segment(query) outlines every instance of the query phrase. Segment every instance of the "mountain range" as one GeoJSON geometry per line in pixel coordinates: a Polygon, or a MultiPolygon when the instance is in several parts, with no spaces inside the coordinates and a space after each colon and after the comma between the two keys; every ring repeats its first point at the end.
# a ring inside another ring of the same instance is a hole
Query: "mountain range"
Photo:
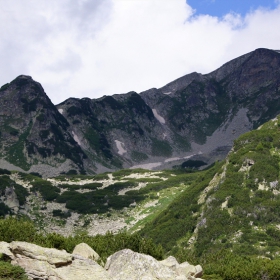
{"type": "Polygon", "coordinates": [[[29,76],[21,75],[9,83],[2,86],[0,91],[0,166],[3,168],[41,174],[45,177],[56,176],[63,174],[92,174],[126,168],[134,168],[138,167],[160,169],[176,166],[193,167],[194,162],[199,165],[208,165],[219,159],[223,159],[232,147],[234,140],[242,134],[256,128],[265,122],[277,116],[280,112],[280,51],[265,49],[258,49],[224,64],[218,69],[208,74],[191,73],[176,80],[159,89],[154,88],[140,93],[132,92],[93,99],[87,98],[70,98],[55,106],[45,93],[43,87],[29,76]]]}

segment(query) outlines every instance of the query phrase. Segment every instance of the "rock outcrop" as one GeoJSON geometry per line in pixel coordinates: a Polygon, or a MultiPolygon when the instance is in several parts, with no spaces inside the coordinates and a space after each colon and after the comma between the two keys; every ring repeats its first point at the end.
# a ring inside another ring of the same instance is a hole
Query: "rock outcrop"
{"type": "Polygon", "coordinates": [[[194,266],[187,263],[179,264],[174,257],[170,257],[166,260],[161,262],[148,255],[136,253],[129,249],[125,249],[115,253],[108,258],[106,263],[105,268],[109,273],[115,280],[128,280],[126,279],[135,280],[141,279],[150,280],[155,280],[159,279],[164,280],[188,280],[201,279],[196,277],[202,276],[202,270],[201,266],[194,266]]]}
{"type": "MultiPolygon", "coordinates": [[[[78,249],[74,249],[75,254],[70,254],[65,251],[63,251],[51,248],[44,248],[37,245],[24,242],[20,242],[14,241],[9,244],[4,242],[0,242],[0,253],[1,253],[12,259],[12,264],[22,267],[26,272],[29,279],[44,280],[107,280],[112,279],[109,275],[107,271],[93,260],[92,259],[83,257],[84,252],[83,250],[82,254],[78,244],[78,249]]],[[[100,257],[92,250],[90,255],[87,256],[91,257],[93,255],[100,257]]],[[[86,247],[83,244],[82,247],[86,247]]]]}
{"type": "Polygon", "coordinates": [[[95,260],[100,258],[94,250],[84,243],[77,245],[72,254],[59,250],[51,248],[44,248],[37,245],[24,242],[14,241],[10,243],[0,242],[0,253],[11,259],[12,264],[20,266],[25,270],[28,277],[32,280],[126,280],[128,279],[133,280],[143,279],[148,280],[190,280],[201,279],[202,274],[202,270],[201,266],[194,266],[187,263],[179,264],[175,258],[171,257],[161,262],[148,255],[133,252],[129,249],[125,249],[115,253],[108,258],[104,269],[95,260]]]}
{"type": "Polygon", "coordinates": [[[94,260],[95,261],[101,260],[100,259],[100,257],[88,244],[84,243],[79,243],[74,249],[72,254],[75,255],[79,255],[85,258],[94,260]]]}

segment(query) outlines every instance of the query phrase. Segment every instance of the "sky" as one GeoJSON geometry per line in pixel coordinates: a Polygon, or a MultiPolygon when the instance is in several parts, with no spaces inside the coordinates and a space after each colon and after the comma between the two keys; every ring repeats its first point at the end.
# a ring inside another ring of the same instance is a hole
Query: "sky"
{"type": "Polygon", "coordinates": [[[273,9],[277,8],[279,1],[269,0],[188,0],[187,3],[194,9],[196,9],[196,14],[207,14],[218,17],[222,17],[229,13],[233,13],[238,14],[244,17],[247,13],[254,12],[254,10],[258,9],[262,7],[266,9],[273,9]]]}
{"type": "Polygon", "coordinates": [[[40,82],[53,103],[57,104],[71,97],[81,98],[85,97],[94,98],[133,91],[140,92],[154,87],[159,88],[176,79],[192,72],[209,73],[228,61],[258,48],[280,49],[280,0],[135,0],[8,0],[0,0],[0,85],[4,85],[22,74],[31,76],[35,80],[40,82]]]}

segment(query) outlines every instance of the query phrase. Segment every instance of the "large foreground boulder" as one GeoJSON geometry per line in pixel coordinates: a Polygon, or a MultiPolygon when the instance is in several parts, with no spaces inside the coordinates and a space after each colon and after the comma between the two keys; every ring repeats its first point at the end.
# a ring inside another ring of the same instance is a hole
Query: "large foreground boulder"
{"type": "Polygon", "coordinates": [[[108,274],[107,271],[93,260],[82,256],[78,254],[74,255],[60,250],[41,247],[37,245],[24,242],[12,242],[9,244],[4,242],[0,242],[0,252],[8,257],[12,260],[11,264],[18,265],[24,269],[29,279],[44,280],[113,280],[108,274]]]}
{"type": "Polygon", "coordinates": [[[6,242],[2,241],[0,243],[0,254],[4,255],[5,256],[9,259],[13,260],[15,258],[13,254],[10,250],[10,244],[6,242]]]}
{"type": "Polygon", "coordinates": [[[18,265],[24,269],[29,279],[34,280],[129,280],[195,280],[202,275],[202,268],[199,266],[194,266],[187,263],[179,264],[174,257],[170,257],[163,261],[158,261],[152,257],[147,255],[133,252],[129,249],[125,249],[115,253],[108,258],[105,267],[100,266],[96,261],[99,257],[95,251],[85,243],[77,245],[72,254],[60,250],[47,248],[25,242],[19,242],[15,241],[10,243],[0,242],[0,253],[11,259],[11,264],[18,265]]]}
{"type": "Polygon", "coordinates": [[[105,267],[114,280],[137,280],[141,279],[146,280],[187,280],[200,279],[198,277],[202,275],[202,271],[200,265],[196,271],[196,267],[190,265],[190,270],[182,269],[186,267],[185,263],[182,267],[173,256],[165,260],[160,262],[148,255],[133,252],[129,249],[125,249],[115,253],[108,258],[105,267]]]}

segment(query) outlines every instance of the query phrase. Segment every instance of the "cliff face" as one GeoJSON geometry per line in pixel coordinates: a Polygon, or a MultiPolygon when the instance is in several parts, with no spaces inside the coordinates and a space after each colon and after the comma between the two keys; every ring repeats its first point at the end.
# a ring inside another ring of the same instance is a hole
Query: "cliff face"
{"type": "Polygon", "coordinates": [[[20,76],[9,84],[3,86],[0,91],[1,139],[1,158],[26,170],[43,173],[41,164],[49,165],[48,174],[73,170],[90,173],[136,166],[163,168],[182,163],[190,156],[196,154],[196,158],[208,163],[225,156],[238,136],[256,127],[280,113],[280,54],[276,51],[265,49],[258,49],[227,63],[213,72],[206,75],[193,73],[180,78],[159,89],[151,89],[139,94],[132,92],[125,94],[106,96],[93,100],[86,98],[80,99],[70,98],[55,107],[50,101],[39,84],[26,76],[20,76]]]}
{"type": "MultiPolygon", "coordinates": [[[[204,144],[208,142],[207,136],[212,136],[223,124],[236,123],[236,129],[241,126],[248,126],[243,130],[247,130],[257,127],[262,123],[276,116],[279,111],[279,86],[280,56],[278,52],[265,49],[259,49],[227,63],[215,71],[207,75],[203,75],[196,73],[192,73],[173,82],[158,90],[155,89],[140,93],[148,105],[157,106],[157,110],[166,120],[171,129],[188,138],[190,142],[198,144],[204,144]],[[244,115],[243,122],[233,121],[235,117],[240,115],[244,115]],[[246,112],[245,116],[243,112],[244,108],[246,112]]],[[[229,140],[235,139],[237,135],[231,137],[229,134],[229,140]]],[[[231,133],[236,134],[234,130],[231,133]]],[[[222,146],[222,143],[216,143],[222,146]]]]}

